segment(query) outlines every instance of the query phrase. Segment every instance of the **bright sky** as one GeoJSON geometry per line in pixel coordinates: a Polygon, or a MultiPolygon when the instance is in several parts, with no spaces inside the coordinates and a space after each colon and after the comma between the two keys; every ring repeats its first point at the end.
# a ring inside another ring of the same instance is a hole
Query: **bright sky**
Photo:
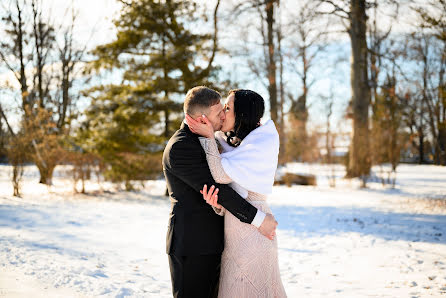
{"type": "Polygon", "coordinates": [[[101,43],[109,42],[113,37],[113,27],[112,20],[121,7],[121,4],[115,0],[74,0],[70,1],[64,0],[42,0],[44,7],[51,11],[56,23],[60,23],[64,21],[66,9],[72,6],[78,14],[78,18],[76,24],[77,31],[76,38],[82,43],[89,42],[89,48],[101,43]]]}

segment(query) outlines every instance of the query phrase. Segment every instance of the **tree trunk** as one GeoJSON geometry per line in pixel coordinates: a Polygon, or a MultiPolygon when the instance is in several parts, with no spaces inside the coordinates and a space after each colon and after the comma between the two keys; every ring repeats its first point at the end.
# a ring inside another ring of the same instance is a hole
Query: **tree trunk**
{"type": "Polygon", "coordinates": [[[167,106],[164,112],[165,118],[165,127],[164,136],[167,138],[169,138],[170,134],[169,129],[170,124],[169,117],[169,109],[167,106]]]}
{"type": "MultiPolygon", "coordinates": [[[[165,81],[167,82],[169,78],[168,75],[168,71],[166,65],[167,61],[166,56],[166,45],[165,36],[163,36],[162,42],[162,46],[163,66],[163,73],[165,81]]],[[[169,108],[167,104],[164,111],[165,120],[164,135],[167,138],[169,138],[169,125],[170,127],[169,118],[169,108]]],[[[167,101],[169,100],[168,96],[169,92],[168,93],[167,87],[164,91],[164,100],[167,101]]]]}
{"type": "Polygon", "coordinates": [[[277,96],[276,71],[275,51],[274,42],[274,6],[275,0],[269,0],[266,2],[267,28],[268,54],[268,83],[269,81],[268,89],[270,100],[270,107],[271,119],[277,124],[278,117],[277,96]]]}
{"type": "Polygon", "coordinates": [[[439,155],[440,163],[438,164],[445,166],[446,166],[446,124],[444,121],[440,123],[439,124],[438,142],[437,140],[439,155]]]}
{"type": "Polygon", "coordinates": [[[62,109],[60,113],[57,125],[58,128],[61,129],[64,127],[66,121],[66,117],[69,104],[69,99],[70,79],[70,75],[69,77],[70,71],[69,66],[66,64],[69,62],[64,61],[63,64],[62,85],[61,83],[62,91],[62,109]]]}
{"type": "Polygon", "coordinates": [[[43,108],[44,106],[43,82],[43,69],[44,65],[43,56],[43,36],[42,28],[43,30],[43,25],[41,21],[41,17],[37,7],[35,6],[37,5],[33,0],[31,3],[33,10],[33,30],[35,45],[34,43],[36,55],[36,67],[37,87],[39,103],[39,106],[43,108]]]}
{"type": "Polygon", "coordinates": [[[12,179],[13,185],[13,196],[17,197],[21,197],[20,188],[20,184],[23,173],[23,166],[19,163],[13,163],[13,175],[12,179]]]}
{"type": "Polygon", "coordinates": [[[424,162],[424,135],[423,133],[419,131],[419,143],[418,147],[419,155],[419,164],[423,164],[424,162]]]}
{"type": "MultiPolygon", "coordinates": [[[[331,151],[332,138],[334,138],[335,137],[331,135],[331,132],[330,121],[332,113],[333,102],[330,102],[328,105],[326,123],[326,155],[327,153],[326,159],[326,163],[328,164],[332,164],[332,149],[331,151]]],[[[333,99],[329,99],[327,100],[331,100],[333,99]]]]}
{"type": "Polygon", "coordinates": [[[363,179],[370,174],[371,163],[369,151],[369,138],[368,115],[368,111],[370,100],[370,88],[368,80],[367,44],[366,41],[366,0],[351,0],[350,26],[349,33],[351,40],[351,49],[352,53],[351,72],[352,104],[353,112],[353,139],[351,144],[347,174],[348,177],[362,177],[363,179]]]}
{"type": "Polygon", "coordinates": [[[49,165],[51,166],[44,165],[40,163],[36,163],[36,165],[38,168],[40,174],[40,178],[39,183],[45,184],[48,185],[52,185],[52,180],[53,172],[55,168],[55,166],[49,165]]]}
{"type": "Polygon", "coordinates": [[[444,80],[445,71],[446,63],[446,39],[443,42],[443,49],[441,57],[441,65],[439,73],[438,96],[439,105],[438,110],[439,116],[437,120],[438,134],[438,141],[437,141],[440,158],[440,164],[446,167],[446,84],[444,80]]]}
{"type": "Polygon", "coordinates": [[[18,14],[18,25],[17,44],[19,53],[18,54],[20,62],[20,79],[19,79],[21,87],[22,103],[22,108],[26,113],[26,108],[28,104],[28,90],[26,78],[25,67],[25,63],[24,58],[25,60],[24,49],[24,35],[23,28],[24,24],[22,20],[22,9],[20,6],[18,1],[16,1],[16,6],[18,14]]]}
{"type": "Polygon", "coordinates": [[[282,29],[280,21],[277,32],[278,47],[279,67],[279,92],[280,96],[279,107],[280,114],[279,125],[280,149],[279,154],[279,164],[285,164],[287,160],[286,147],[285,123],[284,118],[284,109],[285,95],[283,75],[284,70],[283,67],[283,55],[281,46],[282,40],[282,29]]]}

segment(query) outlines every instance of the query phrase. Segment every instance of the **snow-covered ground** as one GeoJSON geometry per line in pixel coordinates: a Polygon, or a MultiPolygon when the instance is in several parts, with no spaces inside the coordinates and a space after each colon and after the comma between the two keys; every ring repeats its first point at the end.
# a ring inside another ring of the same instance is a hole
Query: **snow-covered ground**
{"type": "MultiPolygon", "coordinates": [[[[279,258],[282,278],[288,297],[438,297],[446,295],[446,167],[400,165],[395,189],[384,187],[378,182],[371,182],[368,189],[359,189],[357,181],[342,180],[343,167],[334,167],[337,188],[329,188],[327,178],[333,168],[323,165],[289,164],[284,170],[295,172],[317,174],[318,187],[292,186],[276,186],[269,201],[278,223],[279,258]]],[[[23,199],[13,198],[9,166],[0,166],[0,297],[30,297],[25,293],[34,293],[32,297],[170,297],[170,278],[165,247],[165,235],[170,204],[163,195],[165,185],[163,181],[147,181],[140,192],[126,192],[113,190],[113,186],[106,183],[99,184],[91,182],[87,184],[88,195],[73,194],[71,181],[64,177],[65,168],[59,168],[55,175],[54,186],[48,188],[38,184],[38,173],[34,167],[28,167],[25,172],[23,199]]]]}

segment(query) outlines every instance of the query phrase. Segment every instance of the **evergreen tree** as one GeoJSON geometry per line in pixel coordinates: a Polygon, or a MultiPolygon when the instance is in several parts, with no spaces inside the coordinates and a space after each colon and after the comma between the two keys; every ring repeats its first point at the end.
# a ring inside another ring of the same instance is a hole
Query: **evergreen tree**
{"type": "MultiPolygon", "coordinates": [[[[92,103],[87,112],[87,120],[84,126],[88,149],[95,151],[111,166],[107,172],[110,179],[118,181],[125,181],[127,188],[131,188],[129,181],[133,179],[143,179],[153,174],[155,169],[160,171],[161,160],[159,155],[163,148],[165,142],[179,125],[182,118],[182,99],[187,90],[196,85],[213,86],[217,69],[212,64],[217,48],[217,24],[214,18],[214,34],[195,33],[191,31],[207,21],[198,11],[198,7],[193,1],[168,1],[134,0],[125,4],[120,15],[114,22],[117,33],[114,41],[97,47],[92,53],[98,58],[90,63],[91,69],[97,71],[111,70],[122,73],[122,81],[118,84],[94,87],[85,93],[92,98],[92,103]],[[141,168],[142,160],[146,161],[150,160],[153,166],[141,168]]],[[[214,14],[216,18],[218,2],[214,14]]]]}

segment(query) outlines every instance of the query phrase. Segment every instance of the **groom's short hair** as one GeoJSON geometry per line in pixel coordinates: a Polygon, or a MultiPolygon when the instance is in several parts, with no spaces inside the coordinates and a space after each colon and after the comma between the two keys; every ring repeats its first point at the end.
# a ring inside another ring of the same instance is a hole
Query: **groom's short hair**
{"type": "Polygon", "coordinates": [[[184,113],[188,114],[191,116],[195,116],[203,114],[207,109],[221,101],[221,97],[220,93],[214,90],[204,86],[196,86],[188,91],[184,103],[184,113]]]}

